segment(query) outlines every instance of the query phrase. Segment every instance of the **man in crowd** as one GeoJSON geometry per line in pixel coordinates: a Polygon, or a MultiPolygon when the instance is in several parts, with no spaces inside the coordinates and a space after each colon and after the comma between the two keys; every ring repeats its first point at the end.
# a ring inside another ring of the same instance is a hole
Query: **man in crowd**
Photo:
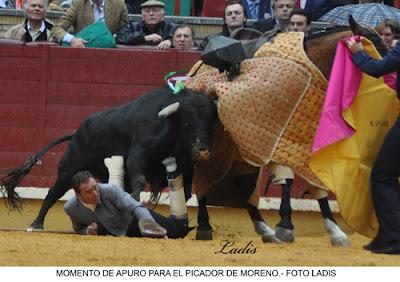
{"type": "Polygon", "coordinates": [[[54,41],[54,38],[51,34],[51,29],[53,28],[53,24],[45,18],[45,15],[47,7],[47,1],[43,0],[26,0],[24,6],[26,17],[23,23],[14,26],[9,29],[5,34],[5,38],[21,40],[25,42],[46,41],[54,41]]]}
{"type": "Polygon", "coordinates": [[[140,14],[141,12],[141,4],[142,4],[147,0],[125,0],[125,1],[128,11],[129,14],[140,14]]]}
{"type": "Polygon", "coordinates": [[[221,35],[224,36],[229,37],[234,30],[245,27],[246,23],[246,17],[245,10],[240,0],[227,0],[224,11],[224,22],[223,29],[221,33],[211,34],[204,38],[200,45],[198,49],[203,51],[211,38],[221,35]]]}
{"type": "MultiPolygon", "coordinates": [[[[296,3],[296,8],[301,8],[305,10],[309,15],[311,21],[316,21],[326,13],[332,9],[333,9],[336,1],[328,0],[297,0],[296,3]]],[[[339,3],[336,4],[339,5],[339,3]]]]}
{"type": "Polygon", "coordinates": [[[256,20],[265,19],[266,17],[265,15],[271,16],[270,13],[270,0],[241,0],[241,2],[245,9],[248,19],[252,19],[256,20]]]}
{"type": "Polygon", "coordinates": [[[290,14],[295,7],[295,0],[272,0],[273,10],[273,14],[274,18],[271,18],[257,21],[250,27],[258,30],[264,32],[274,29],[279,29],[284,32],[289,31],[289,18],[290,14]]]}
{"type": "Polygon", "coordinates": [[[310,24],[311,22],[310,17],[307,12],[303,9],[295,9],[291,12],[289,20],[290,24],[289,27],[289,31],[298,32],[302,32],[306,34],[306,35],[310,28],[310,24]]]}
{"type": "Polygon", "coordinates": [[[173,47],[178,49],[181,50],[190,50],[193,48],[194,44],[194,33],[191,27],[185,24],[181,24],[183,25],[178,25],[175,29],[173,34],[172,43],[173,47]]]}
{"type": "Polygon", "coordinates": [[[70,27],[74,27],[74,33],[77,33],[94,22],[99,21],[104,21],[110,32],[114,34],[123,26],[127,23],[128,15],[126,6],[124,0],[76,0],[72,5],[58,21],[52,31],[58,41],[60,42],[70,43],[72,47],[85,47],[86,41],[71,34],[68,31],[70,27]]]}
{"type": "Polygon", "coordinates": [[[174,24],[165,21],[165,14],[164,9],[165,5],[162,1],[149,0],[141,5],[142,21],[137,22],[131,21],[117,33],[116,40],[118,44],[135,45],[155,45],[159,49],[163,50],[172,47],[172,42],[173,32],[175,28],[174,24]]]}

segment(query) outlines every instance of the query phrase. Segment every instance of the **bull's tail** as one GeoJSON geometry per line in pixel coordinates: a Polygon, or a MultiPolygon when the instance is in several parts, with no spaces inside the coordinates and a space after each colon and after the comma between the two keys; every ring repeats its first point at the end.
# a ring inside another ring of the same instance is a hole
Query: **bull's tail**
{"type": "Polygon", "coordinates": [[[60,137],[56,139],[34,155],[30,156],[23,165],[15,168],[2,170],[1,173],[6,175],[1,178],[0,183],[0,191],[5,199],[6,206],[11,210],[16,209],[19,211],[22,209],[22,200],[18,194],[15,190],[17,186],[26,175],[28,175],[31,169],[45,154],[47,152],[55,146],[66,141],[70,141],[75,134],[71,134],[60,137]]]}

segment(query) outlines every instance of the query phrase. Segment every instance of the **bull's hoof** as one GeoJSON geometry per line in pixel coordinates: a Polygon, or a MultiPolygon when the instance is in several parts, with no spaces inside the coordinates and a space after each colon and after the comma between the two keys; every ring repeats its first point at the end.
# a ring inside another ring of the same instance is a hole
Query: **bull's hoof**
{"type": "Polygon", "coordinates": [[[271,243],[282,244],[283,242],[278,238],[274,235],[268,234],[264,234],[263,233],[262,238],[263,243],[271,243]]]}
{"type": "Polygon", "coordinates": [[[212,230],[201,230],[197,229],[196,236],[196,240],[212,240],[212,230]]]}
{"type": "Polygon", "coordinates": [[[351,245],[351,243],[347,236],[340,236],[336,237],[331,237],[331,244],[332,246],[347,247],[351,245]]]}
{"type": "Polygon", "coordinates": [[[28,233],[29,232],[35,230],[43,230],[44,228],[44,227],[43,223],[39,223],[33,222],[30,227],[27,228],[28,233]]]}
{"type": "Polygon", "coordinates": [[[277,238],[284,242],[293,243],[295,239],[294,237],[293,230],[284,228],[277,226],[275,231],[277,232],[275,234],[277,238]]]}

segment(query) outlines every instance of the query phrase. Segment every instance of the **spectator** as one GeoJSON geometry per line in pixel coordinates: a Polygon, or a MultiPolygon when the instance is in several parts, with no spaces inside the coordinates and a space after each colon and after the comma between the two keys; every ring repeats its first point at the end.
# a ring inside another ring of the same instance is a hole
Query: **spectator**
{"type": "Polygon", "coordinates": [[[293,9],[290,15],[289,21],[290,21],[289,31],[298,32],[302,32],[306,35],[310,28],[310,24],[311,22],[310,17],[307,12],[303,9],[293,9]]]}
{"type": "Polygon", "coordinates": [[[141,12],[141,4],[142,4],[147,0],[125,0],[125,5],[126,3],[127,9],[129,14],[140,14],[141,12]]]}
{"type": "Polygon", "coordinates": [[[388,19],[379,24],[375,29],[380,35],[385,45],[388,49],[392,49],[397,43],[399,41],[400,31],[400,25],[396,20],[388,19]]]}
{"type": "Polygon", "coordinates": [[[297,8],[301,8],[305,10],[306,10],[310,17],[311,21],[316,21],[329,11],[334,8],[332,1],[333,0],[297,0],[297,8]]]}
{"type": "Polygon", "coordinates": [[[289,30],[289,17],[291,12],[295,6],[295,0],[272,0],[273,7],[273,18],[256,21],[251,27],[260,31],[265,32],[274,29],[279,29],[285,32],[289,30]]]}
{"type": "Polygon", "coordinates": [[[245,10],[248,17],[248,19],[252,19],[257,20],[263,19],[271,17],[270,12],[271,7],[270,6],[270,0],[242,0],[241,2],[245,10]],[[268,15],[267,17],[264,15],[268,15]]]}
{"type": "Polygon", "coordinates": [[[104,21],[111,33],[114,34],[123,26],[127,23],[127,9],[123,0],[75,0],[71,7],[67,9],[66,13],[59,20],[54,27],[52,31],[59,42],[71,43],[71,47],[85,47],[86,41],[67,32],[72,26],[74,28],[74,32],[76,33],[96,21],[104,21]]]}
{"type": "Polygon", "coordinates": [[[44,0],[27,0],[24,5],[26,17],[23,23],[13,26],[5,33],[5,38],[14,39],[20,40],[26,42],[49,41],[55,41],[54,37],[51,34],[51,29],[53,28],[53,24],[49,20],[45,19],[45,15],[47,6],[47,2],[44,0]]]}
{"type": "Polygon", "coordinates": [[[158,49],[166,49],[172,47],[172,38],[175,25],[165,21],[165,14],[164,9],[165,5],[162,1],[150,0],[142,4],[141,7],[142,21],[137,22],[131,21],[124,27],[120,31],[117,35],[116,38],[117,43],[129,45],[156,45],[158,49]]]}
{"type": "Polygon", "coordinates": [[[211,34],[204,38],[200,45],[198,49],[200,50],[204,50],[208,43],[210,39],[216,36],[220,35],[230,37],[232,31],[236,29],[245,27],[246,23],[246,15],[245,10],[240,0],[228,0],[225,6],[224,11],[224,23],[222,32],[215,34],[211,34]]]}
{"type": "Polygon", "coordinates": [[[191,27],[185,24],[181,24],[183,25],[178,25],[175,29],[173,34],[172,45],[175,48],[182,50],[190,50],[193,48],[194,44],[194,32],[191,27]]]}

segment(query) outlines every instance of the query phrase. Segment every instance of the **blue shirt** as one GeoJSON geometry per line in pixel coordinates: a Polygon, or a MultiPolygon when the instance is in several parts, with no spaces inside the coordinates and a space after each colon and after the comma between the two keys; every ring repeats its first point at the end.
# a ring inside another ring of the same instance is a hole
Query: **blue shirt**
{"type": "Polygon", "coordinates": [[[399,92],[400,86],[400,45],[398,42],[395,47],[389,51],[385,57],[381,60],[377,60],[370,57],[365,51],[361,51],[353,55],[352,54],[352,59],[355,64],[364,72],[374,77],[379,77],[383,75],[391,73],[396,71],[397,73],[396,90],[398,98],[400,98],[399,92]]]}

